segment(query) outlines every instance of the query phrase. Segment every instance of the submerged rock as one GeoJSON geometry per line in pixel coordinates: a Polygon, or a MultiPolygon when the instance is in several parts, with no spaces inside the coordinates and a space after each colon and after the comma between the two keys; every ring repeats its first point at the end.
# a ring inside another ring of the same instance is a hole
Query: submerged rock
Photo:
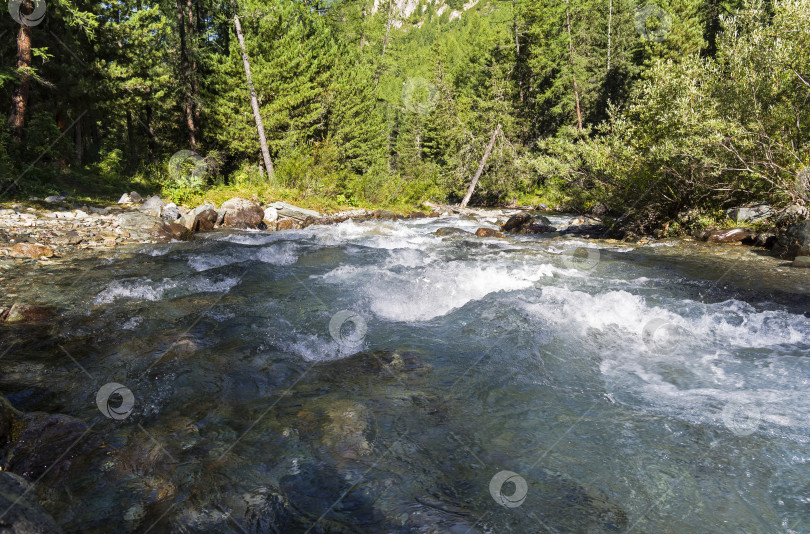
{"type": "Polygon", "coordinates": [[[505,232],[509,232],[520,229],[522,226],[531,222],[532,218],[530,214],[524,212],[511,216],[501,227],[501,231],[505,232]]]}
{"type": "Polygon", "coordinates": [[[481,237],[485,237],[502,238],[506,236],[504,234],[496,230],[488,228],[478,228],[475,233],[476,236],[481,237]]]}
{"type": "Polygon", "coordinates": [[[442,237],[457,236],[472,236],[473,234],[464,230],[458,228],[452,227],[443,227],[435,230],[435,235],[442,237]]]}
{"type": "Polygon", "coordinates": [[[4,534],[52,534],[61,533],[62,531],[55,521],[41,506],[36,499],[36,493],[31,484],[22,477],[6,472],[0,472],[0,515],[0,531],[4,534]]]}
{"type": "Polygon", "coordinates": [[[359,402],[348,400],[340,400],[329,404],[325,412],[327,421],[322,431],[322,442],[333,456],[343,458],[355,458],[371,453],[373,440],[376,436],[376,431],[373,427],[373,417],[369,409],[359,402]]]}
{"type": "Polygon", "coordinates": [[[46,474],[51,479],[56,479],[70,468],[73,460],[86,455],[100,444],[100,439],[90,431],[86,423],[80,420],[66,415],[32,412],[15,417],[15,424],[7,450],[2,459],[3,470],[10,471],[32,479],[37,479],[46,474]]]}
{"type": "Polygon", "coordinates": [[[9,323],[26,322],[40,322],[50,320],[56,316],[56,311],[53,307],[33,304],[19,303],[14,303],[9,311],[5,320],[9,323]]]}
{"type": "Polygon", "coordinates": [[[791,265],[792,267],[805,268],[810,268],[810,256],[797,256],[791,265]]]}
{"type": "Polygon", "coordinates": [[[524,212],[519,214],[514,215],[507,220],[501,227],[501,232],[508,232],[520,234],[535,234],[556,232],[556,229],[551,224],[550,220],[543,216],[538,214],[532,214],[524,212]]]}

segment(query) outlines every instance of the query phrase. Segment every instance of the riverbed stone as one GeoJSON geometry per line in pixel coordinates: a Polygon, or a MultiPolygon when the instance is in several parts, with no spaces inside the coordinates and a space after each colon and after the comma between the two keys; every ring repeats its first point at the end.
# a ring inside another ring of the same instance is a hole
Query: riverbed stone
{"type": "Polygon", "coordinates": [[[496,230],[488,228],[478,228],[474,234],[479,237],[494,238],[502,238],[506,236],[504,234],[496,230]]]}
{"type": "Polygon", "coordinates": [[[52,196],[48,196],[43,199],[45,203],[51,204],[58,203],[63,203],[66,201],[66,197],[59,195],[50,195],[52,196]]]}
{"type": "Polygon", "coordinates": [[[83,237],[74,230],[70,230],[62,235],[57,237],[53,239],[53,243],[59,245],[77,245],[83,241],[83,237]]]}
{"type": "Polygon", "coordinates": [[[12,305],[6,318],[6,322],[10,323],[27,322],[40,322],[49,320],[56,316],[56,311],[53,307],[27,303],[21,303],[17,302],[12,305]]]}
{"type": "Polygon", "coordinates": [[[471,236],[473,233],[454,227],[441,227],[435,231],[435,235],[442,237],[459,236],[471,236]]]}
{"type": "Polygon", "coordinates": [[[531,215],[525,212],[511,216],[501,227],[501,231],[505,232],[509,232],[514,231],[520,229],[524,225],[529,223],[532,219],[531,215]]]}
{"type": "Polygon", "coordinates": [[[0,472],[0,510],[4,511],[0,521],[0,531],[4,534],[57,534],[63,532],[55,521],[36,500],[36,493],[30,483],[22,477],[8,472],[0,472]]]}
{"type": "Polygon", "coordinates": [[[222,208],[226,210],[224,221],[225,226],[241,228],[255,228],[262,222],[264,215],[264,210],[254,202],[243,198],[236,197],[227,201],[222,204],[222,208]]]}
{"type": "Polygon", "coordinates": [[[24,413],[15,430],[5,458],[3,469],[35,480],[47,473],[49,480],[57,480],[68,470],[75,459],[85,456],[100,444],[100,438],[95,434],[88,431],[88,425],[84,421],[67,415],[38,412],[24,413]]]}
{"type": "Polygon", "coordinates": [[[810,268],[810,256],[797,256],[793,261],[791,265],[792,267],[803,268],[810,268]]]}
{"type": "Polygon", "coordinates": [[[35,243],[17,243],[11,248],[10,255],[13,257],[21,258],[25,257],[28,258],[52,257],[54,255],[54,251],[50,247],[35,243]]]}
{"type": "Polygon", "coordinates": [[[806,256],[810,255],[810,221],[806,221],[801,223],[791,225],[779,234],[775,246],[774,244],[773,252],[780,257],[791,260],[799,256],[806,256]]]}
{"type": "Polygon", "coordinates": [[[369,409],[359,402],[348,400],[339,400],[331,403],[326,409],[327,421],[322,430],[322,442],[332,455],[341,458],[355,458],[369,454],[373,448],[370,442],[374,437],[374,430],[372,426],[372,415],[369,409]]]}
{"type": "Polygon", "coordinates": [[[512,216],[501,226],[501,231],[520,234],[536,234],[554,232],[557,230],[551,224],[550,220],[539,214],[532,214],[527,212],[523,212],[512,216]]]}

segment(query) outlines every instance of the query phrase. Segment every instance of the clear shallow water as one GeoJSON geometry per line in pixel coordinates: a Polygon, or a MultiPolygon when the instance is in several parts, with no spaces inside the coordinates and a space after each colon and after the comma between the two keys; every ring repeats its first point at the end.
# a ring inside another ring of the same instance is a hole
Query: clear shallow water
{"type": "Polygon", "coordinates": [[[3,327],[4,357],[0,359],[0,391],[20,409],[66,414],[87,421],[102,445],[38,487],[39,497],[68,532],[810,532],[810,293],[808,277],[750,249],[673,242],[641,247],[612,242],[524,237],[506,239],[440,238],[432,234],[441,225],[474,230],[486,222],[454,218],[344,224],[292,232],[211,233],[193,242],[144,247],[10,276],[9,289],[23,302],[48,302],[60,308],[60,320],[48,325],[3,327]],[[99,388],[112,381],[127,387],[135,398],[132,413],[119,421],[105,417],[95,403],[99,388]]]}

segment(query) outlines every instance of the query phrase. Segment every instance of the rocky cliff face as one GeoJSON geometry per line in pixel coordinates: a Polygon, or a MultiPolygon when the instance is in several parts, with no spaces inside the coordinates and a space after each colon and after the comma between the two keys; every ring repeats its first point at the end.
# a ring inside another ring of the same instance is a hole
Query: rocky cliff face
{"type": "MultiPolygon", "coordinates": [[[[420,7],[420,0],[375,0],[373,10],[375,13],[379,10],[387,10],[390,4],[393,17],[393,26],[398,28],[402,27],[403,23],[420,7]]],[[[447,4],[445,0],[427,0],[427,3],[433,4],[438,15],[441,15],[450,8],[450,21],[459,18],[463,12],[475,6],[480,0],[470,0],[458,9],[453,9],[447,4]]],[[[421,22],[417,25],[421,26],[421,22]]]]}

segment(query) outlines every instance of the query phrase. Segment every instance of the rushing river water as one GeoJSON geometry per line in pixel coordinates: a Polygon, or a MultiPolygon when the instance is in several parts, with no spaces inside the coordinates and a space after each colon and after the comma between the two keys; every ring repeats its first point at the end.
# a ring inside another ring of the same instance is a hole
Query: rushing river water
{"type": "MultiPolygon", "coordinates": [[[[743,247],[713,247],[685,241],[642,246],[576,239],[436,237],[436,228],[450,225],[472,231],[495,221],[450,218],[344,224],[287,232],[213,232],[192,242],[138,247],[15,273],[5,283],[20,301],[50,303],[61,311],[52,325],[2,326],[4,357],[0,359],[0,391],[20,410],[65,414],[85,422],[100,442],[36,488],[41,502],[67,532],[420,532],[478,533],[613,532],[810,532],[810,274],[743,247]]],[[[570,217],[551,217],[554,224],[563,227],[570,217]]]]}

